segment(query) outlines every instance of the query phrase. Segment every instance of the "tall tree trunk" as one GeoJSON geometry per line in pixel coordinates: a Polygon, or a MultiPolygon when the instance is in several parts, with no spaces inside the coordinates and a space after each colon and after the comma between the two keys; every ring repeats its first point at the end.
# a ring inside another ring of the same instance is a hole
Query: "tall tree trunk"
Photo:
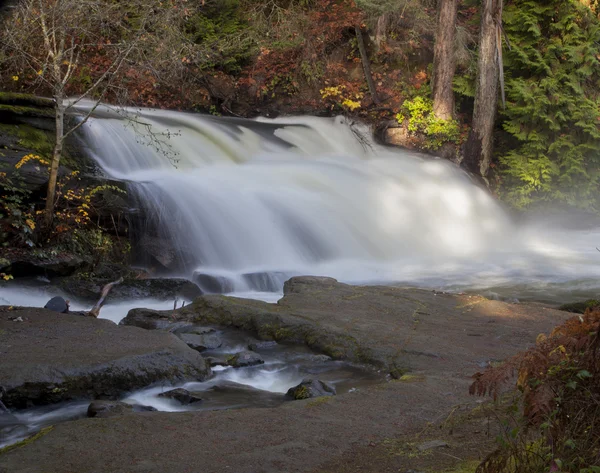
{"type": "Polygon", "coordinates": [[[433,110],[436,117],[445,120],[453,119],[454,114],[454,96],[452,86],[455,70],[454,41],[455,37],[457,10],[457,0],[438,0],[438,20],[434,51],[433,74],[433,110]]]}
{"type": "Polygon", "coordinates": [[[500,67],[498,50],[501,46],[498,31],[502,15],[502,0],[483,0],[481,10],[481,20],[479,46],[478,70],[472,127],[467,141],[464,148],[464,157],[462,164],[466,169],[485,178],[488,172],[492,158],[493,146],[493,130],[497,108],[498,96],[500,67]]]}
{"type": "Polygon", "coordinates": [[[381,44],[386,40],[387,32],[387,14],[383,14],[378,17],[375,30],[375,43],[378,50],[381,48],[381,44]]]}
{"type": "Polygon", "coordinates": [[[62,95],[55,96],[55,126],[56,130],[55,137],[55,144],[51,163],[44,216],[44,228],[49,229],[52,223],[53,218],[56,192],[57,177],[63,146],[64,122],[64,101],[62,95]]]}
{"type": "Polygon", "coordinates": [[[364,71],[365,78],[372,98],[373,103],[377,104],[379,101],[376,90],[373,80],[371,72],[369,59],[366,50],[363,37],[362,32],[358,24],[355,28],[355,32],[357,39],[358,46],[361,58],[364,71]]]}

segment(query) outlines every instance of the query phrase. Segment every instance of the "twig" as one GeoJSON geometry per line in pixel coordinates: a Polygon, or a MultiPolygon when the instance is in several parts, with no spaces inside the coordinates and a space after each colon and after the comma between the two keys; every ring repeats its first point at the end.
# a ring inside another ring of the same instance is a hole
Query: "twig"
{"type": "Polygon", "coordinates": [[[93,308],[89,311],[88,315],[98,318],[101,309],[104,304],[106,297],[113,286],[119,284],[123,282],[123,277],[120,277],[118,280],[107,284],[103,287],[100,299],[93,308]]]}

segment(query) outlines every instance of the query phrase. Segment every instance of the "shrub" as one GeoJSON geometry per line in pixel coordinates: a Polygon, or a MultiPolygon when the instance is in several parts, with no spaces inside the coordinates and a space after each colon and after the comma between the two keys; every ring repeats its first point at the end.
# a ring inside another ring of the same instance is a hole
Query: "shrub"
{"type": "Polygon", "coordinates": [[[600,309],[587,309],[583,316],[574,317],[555,329],[548,337],[540,335],[535,347],[515,356],[502,365],[476,374],[470,390],[472,394],[497,396],[503,386],[517,374],[516,386],[522,394],[522,416],[517,416],[512,428],[502,437],[500,447],[478,467],[477,473],[495,473],[502,472],[525,473],[560,472],[599,473],[600,457],[600,373],[600,309]]]}

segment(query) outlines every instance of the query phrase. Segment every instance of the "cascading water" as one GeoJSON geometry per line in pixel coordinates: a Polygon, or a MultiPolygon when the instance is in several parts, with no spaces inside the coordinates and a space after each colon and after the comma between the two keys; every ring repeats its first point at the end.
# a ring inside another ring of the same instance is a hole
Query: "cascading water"
{"type": "Polygon", "coordinates": [[[135,114],[135,121],[127,120],[106,108],[82,127],[82,137],[94,159],[110,177],[127,181],[150,224],[140,243],[147,248],[157,241],[167,242],[173,254],[161,262],[173,273],[193,278],[212,292],[280,291],[285,279],[294,274],[326,275],[351,283],[401,283],[459,290],[521,286],[518,291],[507,291],[509,296],[547,298],[546,290],[558,287],[570,294],[584,293],[599,286],[592,280],[599,275],[600,254],[594,249],[600,239],[597,231],[568,232],[514,224],[497,202],[451,163],[376,145],[341,118],[329,119],[305,117],[270,120],[243,120],[156,110],[127,111],[135,114]]]}

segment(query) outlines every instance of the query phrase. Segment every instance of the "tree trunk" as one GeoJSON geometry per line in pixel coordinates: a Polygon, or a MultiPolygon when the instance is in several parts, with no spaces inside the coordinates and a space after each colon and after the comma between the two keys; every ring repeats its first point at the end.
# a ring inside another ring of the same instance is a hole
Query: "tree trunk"
{"type": "Polygon", "coordinates": [[[454,114],[454,96],[452,87],[455,70],[454,42],[456,26],[457,6],[457,0],[438,0],[438,20],[434,51],[433,74],[433,110],[436,117],[445,120],[449,120],[453,118],[454,114]]]}
{"type": "Polygon", "coordinates": [[[375,43],[378,50],[381,48],[381,44],[386,40],[387,32],[387,18],[386,14],[383,14],[378,17],[376,25],[375,34],[375,43]]]}
{"type": "Polygon", "coordinates": [[[481,10],[481,20],[479,46],[478,70],[472,127],[467,141],[464,148],[464,158],[461,164],[469,171],[485,178],[488,172],[492,158],[493,144],[493,130],[497,108],[500,68],[498,50],[501,46],[497,32],[502,16],[502,0],[483,0],[481,10]]]}
{"type": "Polygon", "coordinates": [[[62,151],[63,143],[64,121],[64,104],[62,96],[55,96],[55,126],[56,130],[55,137],[55,144],[51,163],[44,216],[44,227],[48,230],[51,226],[53,218],[56,192],[57,177],[62,151]]]}
{"type": "Polygon", "coordinates": [[[364,71],[365,78],[372,98],[373,103],[377,104],[379,101],[376,90],[373,80],[371,72],[369,59],[366,50],[363,37],[362,32],[359,26],[355,26],[355,31],[357,39],[358,46],[361,58],[364,71]]]}

